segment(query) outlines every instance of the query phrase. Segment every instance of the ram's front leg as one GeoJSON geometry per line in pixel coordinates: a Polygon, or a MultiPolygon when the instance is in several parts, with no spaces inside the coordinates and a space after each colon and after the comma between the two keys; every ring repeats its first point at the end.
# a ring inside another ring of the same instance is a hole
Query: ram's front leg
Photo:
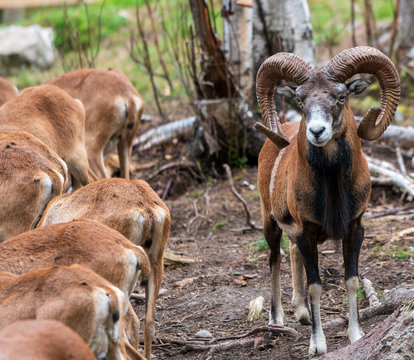
{"type": "Polygon", "coordinates": [[[292,274],[293,293],[292,298],[292,304],[294,308],[296,318],[301,324],[306,325],[310,325],[312,324],[306,301],[305,275],[305,271],[302,259],[300,253],[296,244],[291,241],[290,244],[290,254],[292,274]]]}
{"type": "Polygon", "coordinates": [[[316,355],[326,354],[327,350],[326,340],[322,328],[320,310],[320,299],[322,287],[318,267],[317,236],[318,228],[314,225],[310,224],[303,227],[303,231],[298,233],[296,238],[296,242],[304,264],[307,276],[307,281],[309,288],[310,301],[311,305],[312,324],[312,328],[309,351],[309,359],[316,355]]]}
{"type": "Polygon", "coordinates": [[[349,234],[343,241],[343,253],[345,268],[345,277],[349,301],[349,320],[347,334],[351,344],[361,338],[364,334],[359,325],[358,306],[358,302],[357,295],[359,286],[358,271],[358,262],[360,250],[364,236],[364,230],[361,221],[361,216],[357,219],[352,221],[349,227],[349,234]]]}
{"type": "Polygon", "coordinates": [[[280,248],[282,233],[282,231],[274,220],[270,217],[263,216],[263,225],[265,237],[270,249],[270,257],[269,261],[271,274],[271,309],[269,319],[269,325],[275,324],[282,326],[284,325],[284,314],[281,302],[281,290],[280,277],[281,259],[280,248]]]}

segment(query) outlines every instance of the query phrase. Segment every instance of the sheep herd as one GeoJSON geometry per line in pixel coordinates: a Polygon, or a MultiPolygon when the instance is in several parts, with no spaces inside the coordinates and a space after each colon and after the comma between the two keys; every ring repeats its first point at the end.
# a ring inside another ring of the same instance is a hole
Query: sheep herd
{"type": "Polygon", "coordinates": [[[27,356],[31,359],[149,359],[154,331],[154,310],[163,275],[163,255],[170,231],[170,216],[168,208],[146,182],[141,180],[129,180],[129,164],[133,140],[139,126],[143,108],[142,99],[128,79],[119,71],[111,69],[105,71],[90,69],[68,73],[45,84],[28,88],[18,94],[14,86],[4,79],[0,79],[0,204],[0,351],[3,360],[27,356]],[[143,355],[138,351],[140,322],[128,300],[138,281],[146,292],[145,317],[143,323],[144,349],[143,355]],[[114,149],[118,150],[122,178],[108,178],[104,164],[104,156],[114,149]]]}

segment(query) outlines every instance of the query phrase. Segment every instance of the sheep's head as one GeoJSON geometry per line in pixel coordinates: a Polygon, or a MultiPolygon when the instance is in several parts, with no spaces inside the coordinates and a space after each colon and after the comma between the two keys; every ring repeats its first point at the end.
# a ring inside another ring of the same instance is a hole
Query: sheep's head
{"type": "Polygon", "coordinates": [[[342,113],[347,96],[361,93],[370,83],[360,79],[344,83],[354,75],[360,73],[368,73],[376,75],[382,90],[382,95],[380,108],[371,108],[362,121],[358,129],[358,135],[362,138],[368,140],[375,140],[385,131],[392,119],[397,107],[400,93],[399,76],[392,62],[382,53],[376,49],[368,47],[356,47],[342,52],[335,57],[325,67],[313,70],[298,56],[286,53],[279,53],[267,59],[260,68],[257,77],[257,97],[267,126],[257,123],[256,128],[267,136],[280,148],[287,146],[289,142],[282,131],[273,101],[273,97],[277,81],[284,79],[292,82],[300,86],[283,86],[277,91],[285,95],[295,96],[298,104],[303,110],[306,121],[306,134],[309,141],[317,146],[324,146],[335,134],[340,132],[343,125],[342,120],[342,113]]]}

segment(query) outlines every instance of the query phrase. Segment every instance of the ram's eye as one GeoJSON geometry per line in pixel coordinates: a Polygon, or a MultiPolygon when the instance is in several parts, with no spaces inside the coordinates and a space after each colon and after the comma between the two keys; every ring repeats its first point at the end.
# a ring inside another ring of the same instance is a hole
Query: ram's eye
{"type": "Polygon", "coordinates": [[[300,98],[296,97],[296,102],[298,106],[303,107],[303,104],[300,98]]]}
{"type": "Polygon", "coordinates": [[[339,97],[337,101],[338,103],[343,104],[344,104],[346,97],[346,95],[343,95],[339,97]]]}

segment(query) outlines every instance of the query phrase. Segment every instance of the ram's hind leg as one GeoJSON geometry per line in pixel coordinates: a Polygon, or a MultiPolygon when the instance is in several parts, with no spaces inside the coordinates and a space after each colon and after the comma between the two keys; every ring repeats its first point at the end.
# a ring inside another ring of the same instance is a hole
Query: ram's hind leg
{"type": "Polygon", "coordinates": [[[302,258],[302,259],[306,272],[311,304],[312,326],[311,336],[309,350],[309,359],[316,355],[326,354],[327,350],[326,340],[323,331],[321,322],[320,303],[321,292],[322,288],[320,276],[319,277],[318,261],[317,240],[320,233],[320,227],[309,223],[304,226],[302,231],[297,233],[296,240],[297,246],[302,258]]]}
{"type": "Polygon", "coordinates": [[[311,325],[312,323],[306,301],[305,274],[305,270],[301,256],[297,246],[295,243],[291,242],[290,245],[290,253],[292,276],[293,291],[292,300],[292,304],[294,308],[296,318],[301,324],[306,325],[311,325]]]}
{"type": "Polygon", "coordinates": [[[345,267],[345,277],[349,301],[349,318],[347,334],[351,344],[361,338],[364,334],[360,327],[358,319],[358,301],[357,296],[359,284],[358,273],[358,262],[360,250],[364,236],[364,230],[361,221],[361,217],[351,222],[349,229],[349,234],[343,241],[343,252],[345,267]]]}
{"type": "Polygon", "coordinates": [[[281,292],[280,275],[281,261],[280,246],[282,234],[282,231],[274,220],[269,217],[264,217],[263,222],[264,234],[270,249],[270,260],[269,258],[271,275],[271,309],[269,319],[269,324],[275,324],[283,326],[284,324],[284,315],[281,303],[281,292]]]}

